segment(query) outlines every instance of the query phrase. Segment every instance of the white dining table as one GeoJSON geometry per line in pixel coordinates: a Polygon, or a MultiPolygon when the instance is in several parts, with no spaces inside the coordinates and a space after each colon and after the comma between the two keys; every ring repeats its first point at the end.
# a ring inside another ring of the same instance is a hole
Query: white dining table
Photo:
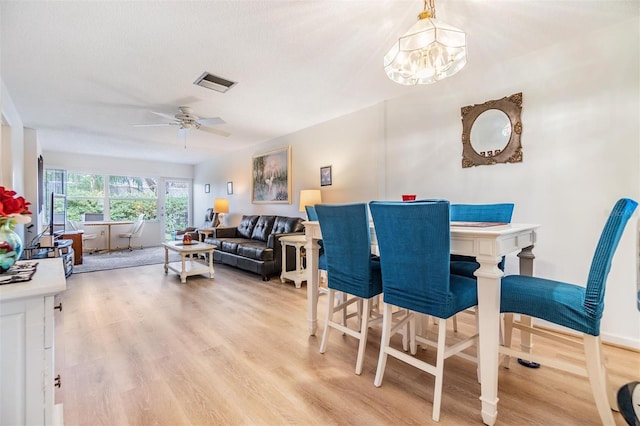
{"type": "MultiPolygon", "coordinates": [[[[470,222],[461,227],[453,222],[451,228],[451,254],[474,256],[480,265],[476,273],[478,290],[479,356],[481,384],[481,411],[484,424],[493,425],[497,417],[497,403],[500,333],[500,296],[502,271],[498,266],[503,256],[518,251],[520,274],[533,275],[533,249],[536,239],[537,224],[521,224],[515,223],[490,226],[475,226],[470,222]]],[[[307,262],[307,288],[308,324],[310,335],[315,335],[317,330],[317,307],[319,290],[318,273],[318,262],[319,248],[318,241],[323,239],[318,221],[303,221],[305,227],[307,262]]],[[[529,350],[531,346],[529,335],[522,335],[522,350],[529,350]]],[[[372,244],[376,245],[375,230],[372,224],[372,244]]]]}
{"type": "Polygon", "coordinates": [[[106,251],[111,253],[112,249],[111,246],[112,226],[125,225],[130,225],[134,223],[133,221],[88,221],[84,222],[84,226],[106,226],[108,230],[107,233],[107,247],[106,251]]]}

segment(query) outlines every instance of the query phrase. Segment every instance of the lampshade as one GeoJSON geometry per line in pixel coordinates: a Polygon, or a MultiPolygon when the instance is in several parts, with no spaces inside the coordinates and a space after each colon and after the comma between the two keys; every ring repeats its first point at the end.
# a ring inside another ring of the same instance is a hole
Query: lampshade
{"type": "Polygon", "coordinates": [[[403,85],[429,84],[453,75],[466,65],[466,36],[463,31],[435,19],[435,11],[434,0],[424,0],[424,11],[418,15],[419,20],[403,35],[396,42],[384,58],[385,71],[390,79],[403,85]],[[427,11],[427,1],[429,1],[429,7],[427,11]]]}
{"type": "Polygon", "coordinates": [[[214,201],[214,212],[219,213],[228,213],[229,211],[229,200],[224,198],[216,198],[214,201]]]}
{"type": "Polygon", "coordinates": [[[300,200],[299,209],[301,212],[305,212],[305,206],[318,204],[322,202],[321,195],[321,190],[300,190],[300,200]]]}

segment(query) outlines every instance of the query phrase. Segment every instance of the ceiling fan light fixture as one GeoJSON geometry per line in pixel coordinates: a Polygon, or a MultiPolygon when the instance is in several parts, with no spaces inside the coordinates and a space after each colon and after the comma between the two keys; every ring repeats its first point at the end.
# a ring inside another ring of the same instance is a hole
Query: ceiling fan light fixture
{"type": "Polygon", "coordinates": [[[435,18],[435,11],[434,0],[428,0],[424,0],[424,10],[418,16],[419,20],[403,34],[384,57],[384,68],[388,77],[395,82],[405,85],[430,84],[453,75],[462,69],[466,63],[466,36],[464,31],[440,21],[435,18]],[[427,9],[427,1],[430,3],[427,9]]]}
{"type": "Polygon", "coordinates": [[[193,84],[216,91],[221,93],[225,93],[237,84],[237,83],[215,75],[209,73],[205,71],[205,72],[196,79],[193,84]]]}

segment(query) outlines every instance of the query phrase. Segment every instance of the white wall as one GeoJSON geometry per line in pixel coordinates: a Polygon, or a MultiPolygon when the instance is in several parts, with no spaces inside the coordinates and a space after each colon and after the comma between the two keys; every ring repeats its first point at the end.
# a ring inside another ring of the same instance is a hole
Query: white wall
{"type": "Polygon", "coordinates": [[[378,150],[381,140],[380,129],[370,123],[378,121],[380,106],[366,109],[313,127],[302,131],[275,139],[252,149],[237,152],[205,162],[196,167],[194,175],[195,212],[204,212],[206,208],[212,207],[214,198],[229,198],[230,212],[226,219],[226,224],[237,224],[243,214],[270,214],[290,216],[306,217],[305,213],[299,211],[299,192],[303,189],[320,189],[320,166],[332,165],[333,179],[334,185],[323,188],[323,202],[338,202],[343,200],[366,201],[379,197],[376,186],[371,184],[376,175],[376,163],[380,157],[378,150]],[[292,185],[291,204],[251,204],[251,170],[252,156],[292,145],[292,185]],[[235,194],[227,196],[225,184],[232,180],[235,194]],[[203,186],[206,182],[211,184],[211,194],[203,194],[203,186]],[[363,151],[360,141],[371,141],[371,146],[363,151]],[[344,143],[351,140],[355,143],[344,143]]]}
{"type": "Polygon", "coordinates": [[[41,153],[41,148],[38,142],[37,131],[32,129],[24,128],[24,176],[24,184],[25,188],[24,197],[31,202],[32,220],[31,224],[26,227],[24,237],[25,246],[36,241],[37,237],[43,229],[44,217],[45,216],[44,209],[38,212],[38,195],[41,188],[38,187],[38,158],[41,153]]]}
{"type": "MultiPolygon", "coordinates": [[[[23,143],[24,137],[23,124],[4,82],[0,78],[0,103],[1,121],[0,144],[0,185],[13,190],[30,201],[25,195],[24,162],[25,157],[23,143]]],[[[15,231],[24,240],[25,233],[23,225],[17,225],[15,231]]]]}
{"type": "MultiPolygon", "coordinates": [[[[620,196],[640,200],[640,148],[639,19],[635,17],[620,25],[604,29],[489,67],[471,63],[457,75],[434,85],[412,88],[412,94],[273,140],[257,148],[210,160],[196,167],[194,177],[196,183],[195,212],[204,211],[216,197],[226,197],[226,181],[233,180],[235,193],[230,197],[230,224],[236,224],[242,214],[267,213],[305,216],[298,209],[299,189],[319,188],[319,167],[333,164],[333,185],[321,188],[324,202],[353,202],[377,199],[398,199],[405,193],[472,203],[510,201],[516,204],[513,221],[541,224],[536,251],[535,271],[537,275],[584,285],[600,231],[613,204],[620,196]],[[502,97],[523,91],[523,162],[461,169],[461,107],[502,97]],[[293,205],[251,205],[250,200],[250,172],[252,155],[292,145],[293,205]],[[212,184],[211,194],[203,194],[201,187],[206,183],[212,184]]],[[[623,236],[609,277],[605,312],[601,329],[605,340],[640,349],[640,314],[636,308],[638,211],[623,236]]],[[[508,261],[507,273],[517,271],[517,260],[512,256],[508,261]]]]}

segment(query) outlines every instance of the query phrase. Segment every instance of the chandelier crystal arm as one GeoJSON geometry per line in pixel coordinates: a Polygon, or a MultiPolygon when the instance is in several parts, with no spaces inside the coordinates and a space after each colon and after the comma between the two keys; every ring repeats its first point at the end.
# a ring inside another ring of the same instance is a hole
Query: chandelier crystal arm
{"type": "Polygon", "coordinates": [[[435,19],[436,18],[436,14],[435,9],[434,0],[423,0],[423,10],[418,16],[419,19],[433,18],[435,19]],[[429,4],[428,9],[427,6],[427,1],[429,4]]]}

